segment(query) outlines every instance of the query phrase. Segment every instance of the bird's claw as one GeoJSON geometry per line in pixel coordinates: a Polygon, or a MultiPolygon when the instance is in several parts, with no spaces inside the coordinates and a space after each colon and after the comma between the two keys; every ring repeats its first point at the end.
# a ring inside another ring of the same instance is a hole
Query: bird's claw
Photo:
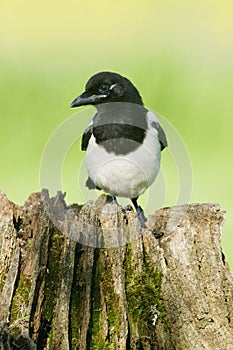
{"type": "Polygon", "coordinates": [[[161,238],[164,234],[165,233],[155,230],[151,230],[152,233],[155,237],[157,239],[161,238]]]}
{"type": "Polygon", "coordinates": [[[119,207],[122,213],[123,217],[123,219],[126,223],[127,226],[128,223],[128,218],[126,213],[126,209],[120,205],[119,206],[119,207]]]}
{"type": "Polygon", "coordinates": [[[129,204],[124,208],[126,212],[127,211],[133,211],[133,209],[131,205],[129,204]]]}

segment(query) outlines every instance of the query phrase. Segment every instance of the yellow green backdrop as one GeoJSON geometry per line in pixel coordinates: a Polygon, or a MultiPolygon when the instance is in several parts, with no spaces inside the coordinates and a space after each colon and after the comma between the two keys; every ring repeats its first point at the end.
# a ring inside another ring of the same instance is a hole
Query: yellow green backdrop
{"type": "MultiPolygon", "coordinates": [[[[4,190],[11,199],[21,204],[31,192],[40,190],[39,176],[41,156],[46,143],[57,126],[74,113],[69,107],[69,103],[83,90],[85,82],[92,74],[102,70],[116,71],[130,78],[140,90],[147,107],[157,111],[170,121],[180,133],[189,151],[194,173],[192,202],[219,202],[227,214],[223,235],[223,249],[233,268],[233,210],[232,191],[233,169],[232,162],[233,138],[233,2],[226,0],[219,1],[215,0],[115,1],[42,1],[38,2],[26,0],[22,1],[10,0],[0,4],[0,108],[1,112],[0,161],[0,188],[4,190]]],[[[78,166],[69,161],[64,171],[65,183],[64,187],[69,202],[82,200],[74,195],[72,190],[73,172],[78,166]]],[[[175,176],[171,167],[167,165],[164,152],[163,169],[171,181],[175,176]]],[[[76,161],[80,163],[83,156],[77,147],[76,161]]],[[[168,197],[165,205],[173,205],[173,199],[168,197]]]]}

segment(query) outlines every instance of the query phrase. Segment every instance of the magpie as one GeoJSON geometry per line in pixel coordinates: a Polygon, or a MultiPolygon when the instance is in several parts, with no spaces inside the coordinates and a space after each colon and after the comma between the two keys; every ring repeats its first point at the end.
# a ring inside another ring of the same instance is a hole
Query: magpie
{"type": "MultiPolygon", "coordinates": [[[[146,228],[145,224],[146,220],[143,210],[137,203],[138,198],[154,181],[159,171],[160,165],[161,152],[167,145],[167,141],[165,133],[160,125],[156,115],[144,107],[142,98],[134,85],[125,77],[117,73],[105,71],[96,74],[91,77],[86,84],[85,91],[70,104],[71,108],[87,105],[92,105],[96,107],[97,112],[92,118],[82,136],[82,140],[81,149],[86,152],[85,162],[89,177],[86,183],[87,187],[91,189],[97,188],[104,191],[112,196],[113,201],[116,201],[116,196],[130,198],[137,213],[140,224],[142,228],[146,228]]],[[[157,237],[161,236],[159,232],[153,231],[157,237]]]]}

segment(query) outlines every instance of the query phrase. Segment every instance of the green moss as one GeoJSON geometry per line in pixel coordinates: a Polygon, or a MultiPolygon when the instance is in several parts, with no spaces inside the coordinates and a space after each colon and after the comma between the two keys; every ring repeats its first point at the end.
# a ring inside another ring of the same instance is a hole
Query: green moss
{"type": "Polygon", "coordinates": [[[92,350],[110,350],[114,348],[112,337],[113,333],[119,333],[120,319],[118,304],[117,296],[114,291],[112,271],[111,266],[108,262],[105,255],[105,251],[100,249],[96,249],[95,254],[95,261],[93,273],[92,286],[92,293],[91,300],[92,298],[91,317],[91,325],[89,331],[89,342],[88,347],[92,350]],[[108,334],[106,334],[106,329],[103,329],[103,324],[104,318],[108,325],[108,334]],[[103,310],[104,306],[105,304],[106,310],[103,310]],[[104,261],[106,264],[102,265],[104,261]]]}
{"type": "Polygon", "coordinates": [[[94,273],[95,273],[94,279],[95,283],[92,290],[93,291],[92,296],[92,300],[93,302],[92,307],[92,311],[91,328],[90,330],[91,334],[91,342],[90,340],[91,349],[105,349],[105,341],[103,338],[101,330],[101,322],[102,318],[100,294],[100,284],[101,278],[102,272],[101,274],[100,264],[97,263],[95,266],[96,266],[94,273]]]}
{"type": "Polygon", "coordinates": [[[145,334],[145,328],[149,329],[153,328],[158,319],[167,327],[166,313],[161,292],[161,288],[162,272],[156,272],[152,266],[145,262],[143,267],[143,271],[139,273],[135,273],[135,269],[132,263],[131,254],[131,250],[129,247],[127,252],[126,273],[126,295],[131,319],[130,322],[131,329],[137,328],[140,333],[145,334]]]}
{"type": "Polygon", "coordinates": [[[47,265],[47,272],[45,282],[44,296],[43,311],[43,317],[49,322],[52,320],[53,312],[56,301],[56,295],[58,287],[60,268],[60,257],[62,253],[63,249],[64,235],[59,231],[55,231],[51,234],[50,245],[49,250],[50,248],[49,259],[47,265]]]}
{"type": "Polygon", "coordinates": [[[73,283],[71,292],[70,315],[70,336],[71,346],[72,350],[76,350],[79,346],[80,336],[80,330],[82,322],[83,316],[83,311],[82,306],[84,301],[85,295],[85,278],[83,275],[83,249],[81,245],[77,243],[76,248],[75,259],[74,270],[73,283]]]}
{"type": "MultiPolygon", "coordinates": [[[[91,317],[87,337],[87,348],[94,350],[108,349],[108,342],[103,334],[103,330],[102,323],[103,317],[101,303],[101,281],[109,278],[109,271],[103,270],[101,268],[102,264],[98,261],[100,260],[103,252],[99,249],[95,249],[94,256],[94,261],[92,273],[91,300],[91,317]]],[[[86,271],[84,267],[86,256],[82,254],[82,246],[78,244],[76,250],[75,272],[73,282],[71,297],[70,313],[71,345],[72,350],[75,350],[79,348],[80,338],[80,330],[82,322],[84,310],[83,309],[84,304],[82,299],[86,297],[86,271]]],[[[104,292],[104,298],[108,296],[109,291],[104,292]]]]}
{"type": "Polygon", "coordinates": [[[5,283],[6,277],[5,273],[3,276],[3,273],[0,277],[0,295],[2,293],[5,283]]]}
{"type": "Polygon", "coordinates": [[[47,348],[52,349],[53,349],[53,330],[51,327],[51,330],[49,334],[49,342],[48,340],[49,347],[47,348]]]}
{"type": "Polygon", "coordinates": [[[10,328],[13,335],[18,335],[21,333],[20,326],[21,322],[24,322],[27,318],[29,321],[29,315],[27,315],[27,308],[29,304],[29,297],[31,285],[31,278],[21,273],[19,279],[12,303],[11,311],[10,316],[10,328]]]}
{"type": "Polygon", "coordinates": [[[118,303],[116,299],[116,295],[114,291],[113,280],[112,272],[111,267],[107,266],[106,265],[104,272],[104,285],[106,286],[106,290],[104,291],[106,300],[107,312],[107,316],[109,324],[109,328],[113,327],[116,331],[119,327],[119,310],[115,307],[119,304],[118,303]]]}
{"type": "MultiPolygon", "coordinates": [[[[101,267],[103,266],[100,261],[104,252],[104,251],[100,249],[96,249],[94,257],[95,262],[93,267],[92,288],[92,293],[91,300],[92,298],[91,317],[91,324],[90,324],[88,344],[89,348],[93,350],[104,350],[109,349],[108,345],[108,341],[105,334],[103,334],[103,326],[102,328],[103,317],[107,317],[103,313],[101,302],[101,282],[103,282],[102,285],[109,285],[110,269],[105,266],[102,271],[101,267]]],[[[108,286],[103,292],[103,296],[102,296],[105,300],[106,304],[108,305],[107,316],[111,318],[111,312],[109,309],[111,303],[106,300],[109,300],[109,296],[110,290],[108,286]]]]}
{"type": "MultiPolygon", "coordinates": [[[[47,271],[45,279],[44,298],[43,304],[42,317],[49,323],[52,319],[54,306],[56,301],[57,286],[59,279],[60,264],[59,263],[63,248],[63,242],[64,238],[62,234],[58,231],[54,231],[51,235],[50,242],[50,251],[49,258],[47,266],[47,271]]],[[[21,323],[25,323],[25,320],[29,321],[29,315],[27,315],[27,310],[29,303],[29,298],[31,286],[31,276],[26,276],[21,271],[18,281],[17,287],[14,296],[11,309],[10,321],[10,325],[11,331],[13,335],[19,335],[21,331],[21,323]]],[[[31,246],[31,240],[29,240],[28,245],[31,246]]],[[[51,338],[52,340],[52,333],[51,338]]]]}

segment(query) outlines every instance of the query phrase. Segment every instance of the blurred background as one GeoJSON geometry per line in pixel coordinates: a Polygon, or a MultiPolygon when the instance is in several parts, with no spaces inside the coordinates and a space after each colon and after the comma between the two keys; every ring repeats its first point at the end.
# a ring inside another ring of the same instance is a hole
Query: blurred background
{"type": "MultiPolygon", "coordinates": [[[[223,250],[233,270],[233,208],[232,191],[233,168],[232,164],[233,130],[233,2],[226,0],[195,0],[121,1],[113,2],[100,0],[87,2],[76,0],[41,2],[9,0],[0,4],[0,109],[1,113],[0,144],[0,188],[5,191],[9,198],[19,204],[23,203],[31,192],[41,190],[39,177],[41,157],[48,141],[56,128],[76,111],[69,109],[70,102],[82,91],[87,80],[94,73],[104,70],[116,71],[128,77],[139,89],[147,107],[158,112],[172,123],[183,139],[189,153],[193,169],[193,188],[191,202],[218,202],[227,213],[223,233],[223,250]]],[[[83,199],[72,190],[77,173],[77,161],[82,163],[84,154],[79,150],[79,139],[67,157],[67,163],[64,167],[64,184],[62,189],[67,192],[68,203],[75,202],[83,203],[83,199]]],[[[177,175],[169,160],[169,153],[164,151],[162,169],[167,178],[168,192],[164,205],[174,205],[173,187],[177,186],[177,175]]],[[[80,125],[81,130],[77,130],[78,136],[82,133],[84,125],[80,125]]],[[[157,208],[153,206],[151,213],[157,208]]]]}

